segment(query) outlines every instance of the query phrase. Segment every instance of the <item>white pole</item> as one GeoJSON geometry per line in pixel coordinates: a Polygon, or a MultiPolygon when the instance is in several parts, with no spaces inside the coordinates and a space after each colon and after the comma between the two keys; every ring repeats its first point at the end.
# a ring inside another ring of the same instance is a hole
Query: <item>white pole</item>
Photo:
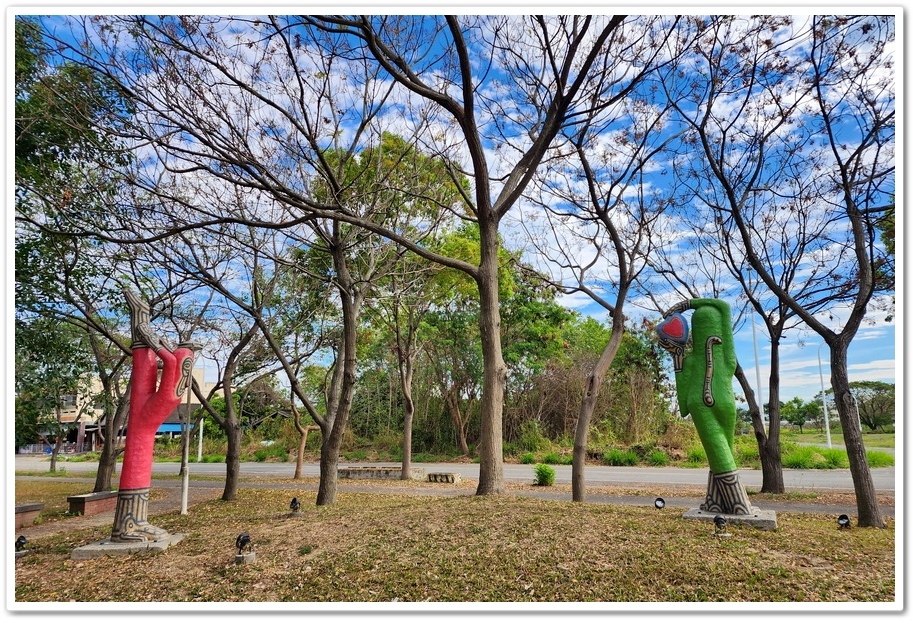
{"type": "Polygon", "coordinates": [[[182,453],[181,474],[182,478],[180,514],[184,515],[188,514],[188,499],[189,477],[188,458],[190,438],[190,386],[187,391],[186,412],[182,422],[182,453]]]}
{"type": "Polygon", "coordinates": [[[761,388],[761,380],[756,331],[755,312],[753,308],[751,308],[751,315],[752,331],[754,352],[756,376],[756,381],[758,401],[759,401],[765,426],[767,422],[767,413],[763,403],[763,398],[761,388]]]}
{"type": "Polygon", "coordinates": [[[199,422],[198,454],[197,457],[197,462],[200,463],[202,462],[202,451],[203,439],[204,419],[202,416],[199,422]]]}
{"type": "Polygon", "coordinates": [[[826,401],[826,396],[821,365],[821,360],[820,349],[823,343],[818,346],[818,361],[820,377],[820,381],[822,392],[822,402],[825,425],[827,444],[828,448],[832,448],[831,436],[828,412],[826,401]]]}
{"type": "MultiPolygon", "coordinates": [[[[767,423],[767,414],[764,403],[761,387],[761,379],[757,339],[756,331],[755,310],[753,306],[749,305],[749,312],[751,317],[752,331],[752,336],[755,364],[757,398],[765,426],[767,423]]],[[[748,288],[750,288],[750,279],[752,275],[752,269],[749,265],[748,270],[748,288]]]]}

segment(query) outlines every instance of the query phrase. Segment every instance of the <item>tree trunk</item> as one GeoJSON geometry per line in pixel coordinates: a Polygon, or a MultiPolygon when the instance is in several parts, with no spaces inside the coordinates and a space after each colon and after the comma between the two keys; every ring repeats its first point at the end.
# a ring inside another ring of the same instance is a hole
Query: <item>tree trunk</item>
{"type": "Polygon", "coordinates": [[[306,446],[308,432],[299,424],[297,415],[296,427],[300,434],[298,445],[295,469],[293,479],[300,479],[302,476],[302,470],[304,459],[304,454],[306,446]]]}
{"type": "Polygon", "coordinates": [[[129,411],[129,388],[127,394],[120,399],[115,412],[112,417],[106,418],[106,422],[102,448],[100,454],[99,463],[93,492],[112,491],[112,479],[121,449],[117,447],[118,433],[126,422],[129,411]]]}
{"type": "Polygon", "coordinates": [[[586,502],[585,471],[585,462],[587,451],[588,434],[591,420],[597,404],[600,388],[607,372],[615,357],[623,337],[624,328],[622,318],[618,321],[615,316],[611,336],[588,378],[580,406],[578,419],[575,432],[572,471],[572,499],[576,502],[586,502]]]}
{"type": "Polygon", "coordinates": [[[831,383],[842,429],[856,497],[859,527],[870,527],[885,528],[886,524],[879,510],[877,497],[867,460],[866,453],[859,426],[855,401],[850,390],[847,366],[847,350],[849,341],[841,337],[829,341],[831,360],[831,383]]]}
{"type": "Polygon", "coordinates": [[[412,464],[412,425],[415,408],[412,396],[412,382],[413,370],[412,359],[408,358],[399,369],[401,372],[401,389],[405,403],[402,445],[402,463],[401,480],[410,480],[410,475],[412,464]]]}
{"type": "Polygon", "coordinates": [[[320,457],[320,479],[316,502],[318,506],[335,504],[336,500],[338,477],[338,459],[342,436],[337,430],[337,426],[333,426],[329,435],[322,429],[323,440],[320,457]]]}
{"type": "MultiPolygon", "coordinates": [[[[234,422],[234,416],[232,416],[231,424],[227,429],[226,476],[223,493],[221,499],[225,501],[232,501],[237,498],[240,470],[241,430],[239,425],[234,422]]],[[[227,410],[232,406],[228,404],[231,397],[227,401],[227,410]]]]}
{"type": "Polygon", "coordinates": [[[459,403],[458,392],[457,388],[452,387],[446,395],[446,403],[453,422],[456,429],[457,439],[461,452],[466,456],[470,456],[470,450],[467,441],[466,431],[459,403]]]}
{"type": "Polygon", "coordinates": [[[483,385],[481,407],[480,440],[478,446],[480,465],[477,495],[501,494],[504,490],[502,444],[502,427],[503,405],[507,369],[503,359],[501,343],[501,319],[499,305],[498,262],[498,232],[496,223],[481,221],[480,226],[481,248],[481,259],[478,286],[480,294],[480,327],[483,356],[483,385]]]}
{"type": "Polygon", "coordinates": [[[775,440],[772,432],[768,438],[761,416],[759,404],[742,367],[739,363],[736,367],[735,376],[741,386],[748,404],[761,463],[762,475],[762,482],[761,493],[785,493],[785,488],[781,460],[781,451],[778,430],[778,420],[775,440]]]}

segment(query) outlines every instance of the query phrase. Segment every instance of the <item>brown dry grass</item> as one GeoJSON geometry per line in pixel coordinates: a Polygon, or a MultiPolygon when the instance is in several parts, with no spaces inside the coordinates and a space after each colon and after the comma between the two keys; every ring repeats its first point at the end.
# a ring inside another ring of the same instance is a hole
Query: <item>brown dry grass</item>
{"type": "MultiPolygon", "coordinates": [[[[418,483],[385,481],[384,488],[403,487],[403,494],[342,490],[333,506],[315,507],[313,495],[303,495],[302,484],[285,480],[272,489],[242,486],[237,501],[212,500],[193,507],[188,515],[169,513],[151,518],[155,524],[186,537],[163,553],[81,561],[70,560],[71,549],[107,537],[111,526],[83,529],[34,539],[28,555],[15,561],[15,598],[17,602],[250,602],[280,604],[382,602],[596,602],[619,603],[686,602],[795,602],[799,603],[854,602],[893,604],[896,595],[895,525],[892,519],[886,529],[837,530],[833,515],[780,513],[776,532],[732,525],[729,538],[716,537],[710,524],[681,518],[680,510],[551,501],[512,496],[471,496],[475,483],[467,480],[457,486],[467,495],[452,497],[416,495],[418,483]],[[235,564],[235,535],[244,531],[252,535],[256,560],[250,564],[235,564]],[[305,500],[300,518],[289,516],[288,503],[294,494],[305,500]]],[[[645,490],[617,488],[614,494],[645,495],[645,490]]],[[[664,495],[691,495],[690,490],[681,489],[664,495]]],[[[17,494],[36,498],[17,485],[17,494]]]]}

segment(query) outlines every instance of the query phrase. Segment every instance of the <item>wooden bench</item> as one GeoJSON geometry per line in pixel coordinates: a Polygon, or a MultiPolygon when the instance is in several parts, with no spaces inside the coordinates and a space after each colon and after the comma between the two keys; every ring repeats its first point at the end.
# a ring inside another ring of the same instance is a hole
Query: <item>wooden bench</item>
{"type": "Polygon", "coordinates": [[[44,506],[44,503],[24,503],[15,505],[15,523],[16,529],[26,526],[32,525],[39,515],[44,506]]]}
{"type": "Polygon", "coordinates": [[[104,491],[70,496],[67,499],[69,505],[69,512],[72,514],[85,515],[91,515],[115,509],[117,503],[118,495],[118,491],[104,491]]]}

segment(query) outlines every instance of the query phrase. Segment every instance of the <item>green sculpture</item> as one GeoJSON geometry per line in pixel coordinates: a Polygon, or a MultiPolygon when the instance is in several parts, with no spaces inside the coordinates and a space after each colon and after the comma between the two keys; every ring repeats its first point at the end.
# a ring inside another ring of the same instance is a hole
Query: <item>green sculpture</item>
{"type": "Polygon", "coordinates": [[[702,298],[683,301],[665,312],[664,319],[656,328],[660,343],[673,355],[678,404],[682,416],[692,418],[708,458],[710,469],[706,498],[700,509],[704,511],[740,515],[750,514],[754,510],[740,481],[732,450],[736,417],[736,406],[732,380],[737,364],[734,348],[730,309],[723,300],[702,298]],[[691,328],[682,312],[693,309],[691,328]]]}

